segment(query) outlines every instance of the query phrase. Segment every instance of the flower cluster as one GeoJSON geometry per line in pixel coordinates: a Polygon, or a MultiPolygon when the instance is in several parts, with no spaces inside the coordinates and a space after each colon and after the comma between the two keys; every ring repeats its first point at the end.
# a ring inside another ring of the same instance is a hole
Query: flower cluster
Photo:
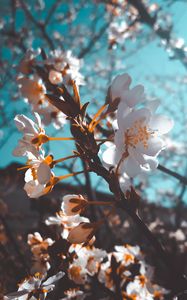
{"type": "Polygon", "coordinates": [[[64,196],[61,207],[61,211],[57,213],[56,217],[50,217],[45,221],[46,225],[59,225],[62,231],[61,236],[66,239],[71,243],[81,244],[82,243],[92,242],[94,240],[93,236],[95,231],[97,227],[97,224],[91,223],[88,218],[80,216],[80,214],[86,207],[89,203],[82,195],[78,195],[72,194],[74,195],[68,195],[64,196]]]}
{"type": "Polygon", "coordinates": [[[84,299],[93,281],[102,286],[107,299],[119,294],[119,299],[146,300],[162,300],[167,291],[159,286],[152,284],[152,278],[153,270],[145,261],[139,247],[130,245],[114,246],[107,251],[94,246],[96,231],[107,222],[108,218],[119,209],[127,207],[131,217],[138,218],[131,202],[135,201],[136,191],[132,186],[134,178],[141,174],[155,169],[158,165],[158,155],[166,146],[164,141],[161,137],[172,128],[173,122],[168,118],[156,113],[158,101],[147,101],[143,85],[131,86],[131,77],[127,74],[118,75],[113,81],[109,88],[106,102],[91,118],[86,111],[89,103],[81,104],[78,86],[84,83],[83,76],[79,73],[80,61],[72,56],[71,51],[54,50],[48,56],[44,53],[29,51],[19,67],[22,74],[18,79],[21,93],[31,105],[35,118],[35,122],[24,115],[16,115],[15,120],[16,125],[22,136],[14,152],[15,156],[25,156],[27,160],[26,166],[19,169],[26,170],[24,188],[30,198],[37,198],[50,192],[59,181],[72,176],[84,173],[88,186],[89,184],[89,172],[93,172],[104,179],[108,184],[110,190],[113,194],[109,201],[97,199],[91,199],[83,194],[68,194],[63,197],[60,211],[54,216],[45,216],[45,228],[52,238],[44,238],[37,232],[28,235],[28,241],[33,257],[33,264],[30,273],[40,272],[23,281],[19,287],[18,292],[8,295],[6,299],[45,299],[47,293],[53,290],[55,281],[59,280],[63,275],[61,271],[65,272],[64,278],[68,282],[66,292],[63,288],[64,299],[84,299]],[[43,145],[53,140],[61,141],[74,140],[76,148],[70,156],[57,159],[51,154],[46,156],[43,145]],[[54,168],[57,164],[73,158],[79,158],[83,161],[84,171],[75,172],[71,169],[69,174],[60,176],[54,175],[54,168]],[[58,127],[69,121],[72,137],[52,137],[47,134],[44,128],[44,124],[51,123],[53,118],[58,127]],[[95,212],[99,206],[107,206],[107,210],[100,209],[93,219],[89,211],[95,212]],[[47,273],[57,274],[45,281],[47,273]],[[81,215],[88,212],[89,218],[81,215]],[[40,53],[43,59],[39,61],[38,57],[40,53]],[[81,290],[76,288],[81,284],[81,290]],[[103,147],[108,147],[103,152],[103,147]]]}
{"type": "Polygon", "coordinates": [[[52,124],[58,129],[63,127],[66,122],[66,115],[61,111],[49,103],[48,99],[46,95],[47,91],[47,88],[43,80],[38,72],[36,72],[36,66],[38,71],[41,70],[49,80],[49,84],[56,86],[61,86],[61,84],[72,85],[75,81],[77,86],[84,84],[84,79],[79,70],[81,66],[81,61],[73,56],[72,55],[71,51],[64,52],[60,49],[56,50],[50,52],[49,57],[45,56],[42,61],[37,58],[41,55],[41,50],[34,51],[30,49],[22,60],[19,69],[22,74],[17,79],[20,91],[23,97],[31,106],[33,112],[38,112],[42,117],[42,121],[47,125],[52,124]]]}

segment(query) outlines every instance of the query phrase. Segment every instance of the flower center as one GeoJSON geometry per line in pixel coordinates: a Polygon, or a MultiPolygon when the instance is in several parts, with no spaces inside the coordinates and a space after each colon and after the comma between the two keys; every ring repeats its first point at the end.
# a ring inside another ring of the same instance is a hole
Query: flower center
{"type": "Polygon", "coordinates": [[[125,135],[125,144],[127,152],[129,146],[135,148],[139,142],[140,143],[146,148],[148,147],[148,141],[152,134],[153,134],[146,125],[145,126],[143,120],[138,120],[133,123],[132,127],[126,130],[125,135]]]}

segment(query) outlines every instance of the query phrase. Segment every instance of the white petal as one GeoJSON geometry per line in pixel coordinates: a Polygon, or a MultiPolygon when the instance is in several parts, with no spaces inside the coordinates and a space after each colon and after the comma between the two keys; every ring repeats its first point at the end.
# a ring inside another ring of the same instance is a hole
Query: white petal
{"type": "Polygon", "coordinates": [[[131,110],[128,106],[125,101],[121,101],[118,106],[117,113],[117,121],[118,127],[122,127],[123,123],[123,120],[127,114],[128,115],[131,111],[131,110]],[[122,125],[121,123],[122,121],[122,125]]]}
{"type": "Polygon", "coordinates": [[[173,120],[165,116],[161,115],[160,115],[156,114],[158,115],[153,116],[150,121],[149,124],[150,128],[156,131],[158,131],[158,134],[165,134],[169,132],[172,128],[174,124],[173,120]]]}
{"type": "Polygon", "coordinates": [[[152,100],[146,103],[146,107],[150,110],[151,110],[152,113],[155,112],[160,104],[160,102],[157,98],[156,100],[152,100]]]}
{"type": "Polygon", "coordinates": [[[129,86],[131,82],[131,77],[127,74],[126,73],[124,74],[118,75],[113,81],[111,87],[112,99],[114,99],[120,97],[124,91],[125,90],[129,89],[129,86]]]}
{"type": "Polygon", "coordinates": [[[26,183],[27,182],[34,180],[33,179],[31,168],[30,168],[26,171],[24,179],[26,183]]]}
{"type": "Polygon", "coordinates": [[[141,108],[143,109],[134,110],[124,117],[123,115],[121,120],[118,120],[119,129],[126,131],[128,128],[132,127],[135,121],[141,120],[146,123],[148,122],[151,116],[151,111],[145,108],[141,108]]]}
{"type": "Polygon", "coordinates": [[[17,115],[14,120],[15,120],[16,125],[18,129],[18,130],[23,131],[25,133],[29,133],[33,134],[37,133],[37,130],[35,128],[35,124],[31,119],[26,116],[22,114],[21,115],[17,115]]]}
{"type": "Polygon", "coordinates": [[[151,157],[153,158],[146,158],[146,162],[149,166],[149,168],[152,172],[153,171],[158,167],[158,161],[156,157],[151,157]]]}
{"type": "Polygon", "coordinates": [[[48,164],[44,162],[42,162],[39,166],[37,170],[37,174],[38,182],[41,184],[45,184],[50,180],[51,176],[51,170],[48,164]]]}
{"type": "Polygon", "coordinates": [[[147,142],[147,147],[144,147],[143,144],[139,144],[136,148],[137,150],[138,151],[149,156],[155,156],[164,148],[165,144],[163,140],[161,138],[157,137],[151,137],[147,142]]]}
{"type": "Polygon", "coordinates": [[[44,193],[45,186],[44,185],[36,184],[36,182],[34,181],[30,181],[28,182],[24,185],[24,189],[29,197],[32,198],[37,198],[43,195],[44,193]]]}
{"type": "Polygon", "coordinates": [[[116,163],[116,147],[114,146],[109,147],[106,151],[105,149],[104,153],[103,151],[102,158],[105,164],[106,163],[108,165],[115,165],[116,163]]]}
{"type": "Polygon", "coordinates": [[[133,158],[129,156],[126,160],[125,158],[125,160],[121,166],[120,170],[122,173],[126,173],[128,176],[132,178],[136,176],[140,173],[141,173],[141,169],[139,163],[133,159],[133,158]]]}
{"type": "Polygon", "coordinates": [[[128,106],[132,108],[133,107],[137,104],[141,102],[145,99],[144,88],[142,85],[138,85],[136,86],[132,89],[131,90],[126,92],[122,97],[122,101],[125,101],[128,105],[128,106]]]}
{"type": "Polygon", "coordinates": [[[38,127],[41,128],[42,127],[40,115],[36,112],[34,112],[34,114],[38,127]]]}
{"type": "Polygon", "coordinates": [[[42,286],[46,286],[52,284],[57,281],[61,279],[64,275],[66,273],[59,271],[61,272],[59,272],[55,275],[50,277],[44,282],[43,282],[42,286]]]}
{"type": "Polygon", "coordinates": [[[145,162],[145,160],[142,153],[138,151],[136,151],[138,150],[132,147],[129,147],[128,151],[130,156],[140,164],[144,164],[145,162]]]}

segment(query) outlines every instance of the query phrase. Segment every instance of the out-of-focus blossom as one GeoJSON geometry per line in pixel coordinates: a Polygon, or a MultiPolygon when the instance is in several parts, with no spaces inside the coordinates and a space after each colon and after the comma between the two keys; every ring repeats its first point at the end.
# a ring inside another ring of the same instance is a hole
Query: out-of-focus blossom
{"type": "Polygon", "coordinates": [[[67,297],[65,297],[60,300],[66,300],[70,299],[75,300],[84,300],[86,296],[86,294],[82,291],[78,289],[70,289],[64,292],[66,296],[67,297]]]}
{"type": "Polygon", "coordinates": [[[23,77],[19,77],[18,80],[17,79],[20,89],[20,91],[22,95],[31,105],[33,109],[37,111],[38,106],[42,104],[42,103],[46,101],[46,95],[45,97],[46,89],[42,81],[39,77],[35,76],[31,79],[32,78],[23,77]]]}
{"type": "Polygon", "coordinates": [[[49,80],[51,83],[56,85],[62,82],[63,80],[62,74],[59,72],[55,70],[50,70],[49,75],[49,80]]]}
{"type": "Polygon", "coordinates": [[[69,234],[67,238],[70,243],[77,244],[85,243],[92,239],[93,236],[96,228],[95,229],[95,225],[92,223],[83,222],[81,223],[72,229],[71,229],[69,234]]]}
{"type": "Polygon", "coordinates": [[[19,71],[24,74],[29,74],[31,72],[31,68],[35,61],[35,59],[39,54],[40,56],[41,50],[40,48],[39,48],[35,50],[34,51],[31,47],[31,49],[28,49],[24,57],[21,61],[19,65],[19,71]]]}
{"type": "Polygon", "coordinates": [[[113,252],[113,254],[116,258],[117,261],[125,264],[126,265],[130,265],[128,264],[134,263],[135,259],[139,259],[142,258],[141,251],[140,253],[140,248],[137,246],[133,246],[135,247],[128,245],[124,246],[115,246],[115,252],[113,252]]]}
{"type": "Polygon", "coordinates": [[[42,275],[36,273],[34,276],[24,280],[19,286],[19,288],[17,292],[9,294],[3,299],[8,300],[12,300],[14,299],[25,300],[29,299],[27,298],[32,295],[32,300],[37,300],[38,298],[42,300],[46,298],[47,294],[52,291],[55,287],[55,282],[59,280],[63,277],[64,273],[62,272],[58,272],[57,274],[51,277],[49,277],[46,281],[46,276],[42,275]]]}
{"type": "Polygon", "coordinates": [[[72,81],[75,81],[77,86],[85,84],[84,83],[84,79],[80,72],[79,72],[82,62],[82,61],[77,58],[73,56],[71,51],[67,51],[65,52],[59,49],[53,51],[51,51],[48,59],[46,59],[45,64],[49,66],[51,66],[58,72],[62,75],[63,81],[66,84],[72,84],[72,81]]]}
{"type": "Polygon", "coordinates": [[[129,26],[127,22],[123,20],[124,21],[118,22],[120,21],[115,21],[111,22],[109,28],[108,32],[108,36],[110,47],[114,46],[116,44],[124,44],[126,39],[132,38],[136,36],[140,29],[140,25],[138,22],[133,25],[134,26],[129,26]]]}
{"type": "Polygon", "coordinates": [[[29,234],[28,237],[28,241],[27,241],[31,248],[31,252],[33,253],[33,263],[32,267],[31,272],[34,273],[38,272],[44,274],[49,270],[50,266],[49,259],[49,255],[47,251],[48,247],[52,245],[54,242],[52,239],[48,238],[45,239],[45,240],[41,237],[40,233],[36,232],[33,234],[29,234]]]}
{"type": "Polygon", "coordinates": [[[79,284],[83,284],[84,283],[88,280],[88,276],[86,275],[93,276],[99,271],[100,265],[103,260],[107,255],[106,251],[93,247],[87,246],[88,247],[83,247],[79,245],[71,245],[69,252],[73,251],[77,254],[77,258],[74,259],[72,264],[71,264],[68,272],[70,279],[79,284]]]}
{"type": "Polygon", "coordinates": [[[43,124],[48,125],[53,124],[53,126],[57,129],[59,129],[63,127],[67,122],[67,117],[64,113],[60,111],[55,107],[49,103],[45,104],[39,107],[38,106],[37,112],[43,117],[42,120],[43,124]]]}
{"type": "Polygon", "coordinates": [[[146,286],[141,278],[142,277],[137,276],[137,277],[134,281],[127,284],[126,291],[126,296],[133,297],[138,300],[154,300],[154,295],[150,293],[149,292],[146,287],[146,286]]]}
{"type": "Polygon", "coordinates": [[[31,249],[32,253],[36,256],[40,256],[41,253],[54,243],[54,241],[52,239],[48,238],[44,240],[41,236],[40,233],[36,232],[33,234],[29,234],[28,237],[28,243],[31,247],[31,249]]]}

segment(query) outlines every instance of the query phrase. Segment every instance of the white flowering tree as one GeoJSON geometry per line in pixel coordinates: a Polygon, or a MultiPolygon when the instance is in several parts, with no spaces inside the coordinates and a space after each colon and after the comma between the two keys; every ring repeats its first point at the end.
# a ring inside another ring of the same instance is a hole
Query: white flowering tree
{"type": "MultiPolygon", "coordinates": [[[[25,275],[16,292],[9,290],[3,295],[4,299],[95,299],[138,300],[187,299],[187,281],[185,273],[185,257],[186,237],[180,226],[186,226],[182,213],[182,198],[184,197],[187,180],[182,171],[172,170],[172,160],[176,154],[185,155],[185,139],[180,143],[174,142],[170,133],[174,125],[174,119],[179,121],[166,102],[162,103],[154,89],[154,95],[147,95],[142,84],[135,85],[134,80],[128,73],[133,65],[123,65],[123,59],[138,53],[139,49],[152,40],[158,38],[172,61],[176,60],[186,68],[186,48],[183,39],[174,37],[171,17],[165,13],[158,4],[146,1],[97,1],[89,3],[85,1],[72,2],[53,1],[48,8],[48,1],[12,1],[4,3],[1,18],[1,35],[4,42],[1,59],[3,73],[1,79],[2,97],[7,97],[6,88],[13,101],[8,104],[9,110],[3,101],[1,111],[2,121],[0,125],[4,132],[1,141],[3,147],[17,129],[20,134],[17,143],[12,151],[14,156],[25,158],[25,164],[18,167],[19,173],[24,172],[24,190],[40,215],[37,230],[28,233],[27,242],[30,248],[32,260],[29,264],[10,228],[6,218],[8,214],[5,202],[1,203],[2,210],[1,219],[3,229],[14,247],[24,270],[25,275]],[[177,206],[172,210],[165,208],[164,213],[169,216],[160,218],[158,207],[152,206],[142,199],[145,197],[158,199],[162,195],[176,200],[177,206]],[[161,190],[167,177],[175,180],[181,194],[161,190]],[[53,192],[59,184],[62,188],[62,194],[57,206],[54,201],[53,192]],[[177,253],[181,254],[179,258],[170,253],[174,239],[177,253]],[[168,234],[170,238],[169,246],[161,244],[168,234]],[[8,123],[14,118],[15,124],[13,128],[8,123]],[[167,222],[173,226],[171,230],[167,228],[167,222]],[[132,42],[136,45],[132,55],[132,42]],[[4,12],[8,15],[8,20],[3,16],[4,12]],[[143,215],[147,208],[146,219],[143,215]],[[155,187],[155,181],[161,188],[155,187]],[[164,110],[169,112],[163,115],[164,110]]],[[[172,86],[173,76],[163,84],[162,79],[150,76],[148,81],[149,85],[160,86],[161,91],[167,93],[169,88],[177,93],[179,84],[185,84],[185,78],[179,78],[176,86],[172,86]]],[[[178,132],[182,132],[185,119],[183,95],[181,96],[180,111],[183,119],[178,132]]],[[[2,232],[2,254],[2,258],[6,253],[6,239],[2,232]]],[[[181,167],[183,162],[180,157],[177,162],[181,167]]]]}

